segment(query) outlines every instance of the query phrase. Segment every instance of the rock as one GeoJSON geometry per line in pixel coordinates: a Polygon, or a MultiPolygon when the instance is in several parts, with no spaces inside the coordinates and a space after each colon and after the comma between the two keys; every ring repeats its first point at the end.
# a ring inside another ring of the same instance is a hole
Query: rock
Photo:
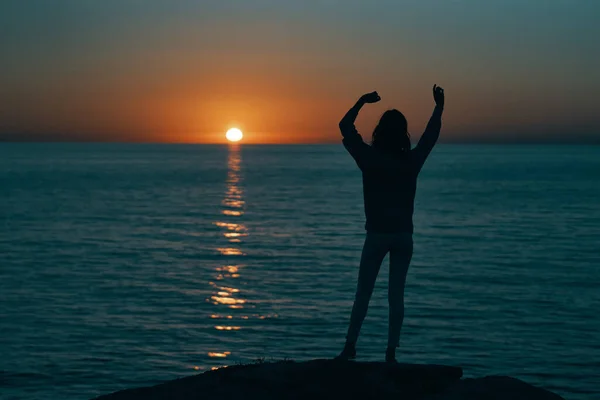
{"type": "Polygon", "coordinates": [[[463,369],[451,366],[403,364],[393,365],[375,362],[365,363],[328,360],[313,360],[305,362],[283,362],[233,366],[144,388],[130,389],[99,397],[95,400],[143,400],[257,399],[265,400],[274,399],[387,399],[404,400],[489,399],[516,400],[520,399],[541,400],[555,400],[561,397],[515,379],[504,377],[488,377],[480,379],[461,379],[463,369]]]}
{"type": "Polygon", "coordinates": [[[562,397],[551,392],[528,384],[520,380],[511,377],[503,376],[489,376],[484,378],[472,379],[465,379],[455,383],[442,393],[427,400],[478,400],[482,399],[493,400],[564,400],[562,397]]]}

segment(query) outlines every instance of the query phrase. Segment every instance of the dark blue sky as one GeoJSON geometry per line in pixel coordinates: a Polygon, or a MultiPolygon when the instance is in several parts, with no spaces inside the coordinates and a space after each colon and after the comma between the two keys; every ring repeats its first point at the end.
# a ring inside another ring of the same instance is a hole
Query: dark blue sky
{"type": "Polygon", "coordinates": [[[430,88],[434,82],[445,87],[448,99],[443,138],[449,141],[600,141],[600,120],[598,94],[600,90],[600,2],[591,0],[385,1],[165,1],[2,0],[0,8],[0,140],[112,140],[221,142],[224,130],[234,124],[245,130],[248,142],[327,142],[337,140],[336,121],[363,91],[379,90],[383,103],[366,111],[358,126],[368,132],[385,108],[397,107],[407,115],[411,132],[423,129],[432,107],[430,88]]]}

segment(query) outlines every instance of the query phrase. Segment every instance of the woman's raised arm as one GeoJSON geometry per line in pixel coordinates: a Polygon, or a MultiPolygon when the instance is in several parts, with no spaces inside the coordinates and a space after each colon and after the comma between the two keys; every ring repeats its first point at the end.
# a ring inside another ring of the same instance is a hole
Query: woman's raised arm
{"type": "Polygon", "coordinates": [[[344,137],[350,136],[357,133],[354,124],[360,110],[364,104],[369,103],[374,103],[380,101],[381,99],[377,92],[375,91],[361,96],[360,98],[356,103],[345,115],[340,122],[339,127],[341,132],[344,137]]]}

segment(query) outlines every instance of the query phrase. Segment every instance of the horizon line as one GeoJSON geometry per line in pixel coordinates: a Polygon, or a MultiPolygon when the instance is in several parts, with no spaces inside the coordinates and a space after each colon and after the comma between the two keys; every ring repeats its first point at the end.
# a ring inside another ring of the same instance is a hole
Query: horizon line
{"type": "MultiPolygon", "coordinates": [[[[307,142],[285,143],[272,142],[258,143],[243,143],[209,142],[204,143],[196,142],[174,142],[152,141],[73,141],[49,140],[45,141],[31,140],[4,140],[0,139],[0,144],[87,144],[91,145],[95,144],[116,145],[175,145],[198,146],[253,146],[306,146],[329,145],[338,145],[342,143],[341,138],[339,142],[307,142]]],[[[600,145],[600,138],[595,140],[581,141],[508,141],[501,142],[499,141],[439,141],[437,145],[448,145],[452,146],[459,145],[547,145],[551,146],[566,145],[576,146],[589,145],[597,146],[600,145]]]]}

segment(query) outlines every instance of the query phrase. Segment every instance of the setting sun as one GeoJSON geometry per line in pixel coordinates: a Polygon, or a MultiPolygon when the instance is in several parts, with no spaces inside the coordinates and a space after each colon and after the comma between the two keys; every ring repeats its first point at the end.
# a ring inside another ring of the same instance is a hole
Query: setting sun
{"type": "Polygon", "coordinates": [[[240,141],[243,137],[243,134],[241,130],[237,128],[230,128],[226,133],[226,138],[231,142],[236,142],[240,141]]]}

